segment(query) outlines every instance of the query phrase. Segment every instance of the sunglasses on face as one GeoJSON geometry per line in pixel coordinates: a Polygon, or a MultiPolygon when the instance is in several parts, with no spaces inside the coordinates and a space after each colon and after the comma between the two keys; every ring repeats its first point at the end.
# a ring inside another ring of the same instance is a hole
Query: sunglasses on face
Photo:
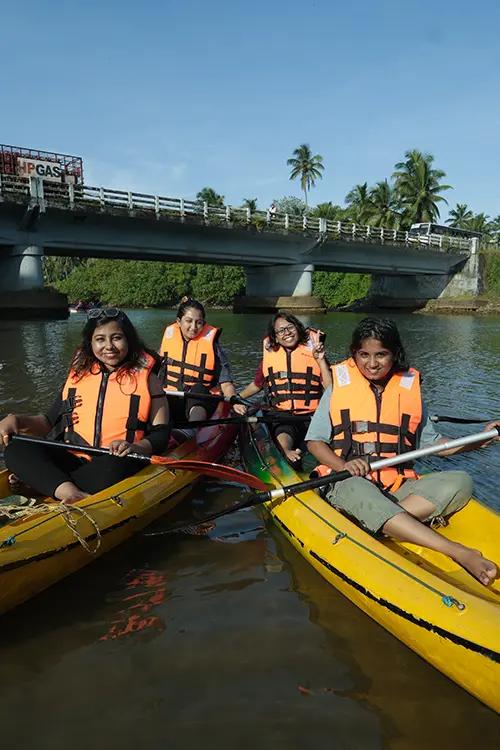
{"type": "Polygon", "coordinates": [[[285,326],[278,329],[275,329],[275,334],[279,336],[281,336],[285,335],[289,333],[293,333],[296,329],[295,325],[291,324],[292,325],[285,326]]]}
{"type": "Polygon", "coordinates": [[[116,319],[123,315],[120,309],[116,308],[90,308],[87,313],[87,320],[94,320],[102,318],[116,319]]]}

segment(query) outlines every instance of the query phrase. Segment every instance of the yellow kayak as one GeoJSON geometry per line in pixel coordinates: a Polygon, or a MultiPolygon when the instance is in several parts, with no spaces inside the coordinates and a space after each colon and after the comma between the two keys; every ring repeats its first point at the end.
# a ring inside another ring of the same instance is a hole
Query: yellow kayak
{"type": "MultiPolygon", "coordinates": [[[[437,552],[408,543],[389,541],[373,537],[332,507],[313,490],[266,503],[265,508],[276,525],[309,563],[331,584],[371,617],[439,670],[496,711],[500,713],[500,579],[486,588],[451,559],[437,552]]],[[[500,564],[500,514],[472,499],[465,508],[450,518],[449,524],[437,531],[450,539],[480,550],[486,557],[500,564]]],[[[279,487],[302,481],[307,477],[298,474],[285,460],[274,444],[265,425],[244,426],[241,447],[245,468],[263,480],[279,487]]]]}
{"type": "MultiPolygon", "coordinates": [[[[192,471],[173,471],[164,466],[148,465],[141,471],[109,488],[70,506],[64,506],[51,500],[32,509],[29,516],[0,525],[0,614],[11,609],[66,576],[83,567],[119,544],[177,505],[200,476],[192,471]]],[[[184,443],[168,452],[169,458],[201,460],[213,462],[223,454],[234,441],[235,429],[233,425],[214,425],[198,430],[197,438],[184,443]]],[[[7,479],[8,471],[0,471],[0,499],[11,495],[7,479]]],[[[222,404],[214,416],[226,416],[227,406],[222,404]]]]}

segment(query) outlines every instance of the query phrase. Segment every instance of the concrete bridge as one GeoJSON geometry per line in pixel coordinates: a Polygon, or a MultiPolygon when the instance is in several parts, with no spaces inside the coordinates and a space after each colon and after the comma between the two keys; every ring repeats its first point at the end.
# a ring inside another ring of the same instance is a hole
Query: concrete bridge
{"type": "Polygon", "coordinates": [[[246,295],[235,302],[236,310],[267,310],[282,306],[310,312],[322,308],[322,302],[312,296],[312,270],[372,273],[372,294],[380,305],[410,307],[440,296],[479,293],[479,271],[476,241],[435,235],[414,236],[406,232],[300,216],[277,214],[227,206],[215,208],[203,203],[151,195],[83,186],[43,182],[39,179],[0,175],[0,304],[12,311],[40,305],[49,310],[62,304],[47,291],[43,291],[42,262],[43,255],[137,259],[244,266],[247,278],[246,295]]]}

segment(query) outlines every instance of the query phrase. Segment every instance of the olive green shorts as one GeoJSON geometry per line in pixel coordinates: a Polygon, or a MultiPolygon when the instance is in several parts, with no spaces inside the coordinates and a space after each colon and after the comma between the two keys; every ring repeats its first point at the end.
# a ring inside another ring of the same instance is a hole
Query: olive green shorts
{"type": "MultiPolygon", "coordinates": [[[[380,530],[389,519],[405,510],[388,497],[372,482],[362,477],[352,477],[333,485],[327,492],[326,499],[331,505],[357,520],[364,527],[371,532],[375,533],[380,530]]],[[[427,474],[418,479],[405,481],[401,487],[391,495],[399,501],[403,500],[411,494],[419,495],[434,505],[435,509],[426,520],[430,521],[437,516],[446,516],[459,510],[466,505],[472,494],[473,486],[471,478],[465,471],[444,471],[427,474]]]]}

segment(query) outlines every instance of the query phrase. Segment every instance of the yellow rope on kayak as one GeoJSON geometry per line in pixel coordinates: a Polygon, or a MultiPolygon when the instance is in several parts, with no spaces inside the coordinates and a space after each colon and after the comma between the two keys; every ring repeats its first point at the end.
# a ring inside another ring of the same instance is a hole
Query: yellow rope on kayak
{"type": "MultiPolygon", "coordinates": [[[[14,504],[10,505],[4,505],[0,507],[0,515],[4,515],[10,520],[18,520],[41,514],[49,514],[62,515],[64,521],[71,532],[86,551],[90,554],[95,554],[101,546],[101,533],[97,523],[90,514],[80,507],[59,502],[53,502],[51,503],[42,503],[38,505],[25,507],[14,504]],[[90,545],[85,538],[79,531],[77,527],[78,521],[82,518],[86,519],[94,529],[96,537],[94,545],[90,545]]],[[[16,535],[12,535],[2,542],[0,546],[10,546],[16,542],[16,535]]]]}

